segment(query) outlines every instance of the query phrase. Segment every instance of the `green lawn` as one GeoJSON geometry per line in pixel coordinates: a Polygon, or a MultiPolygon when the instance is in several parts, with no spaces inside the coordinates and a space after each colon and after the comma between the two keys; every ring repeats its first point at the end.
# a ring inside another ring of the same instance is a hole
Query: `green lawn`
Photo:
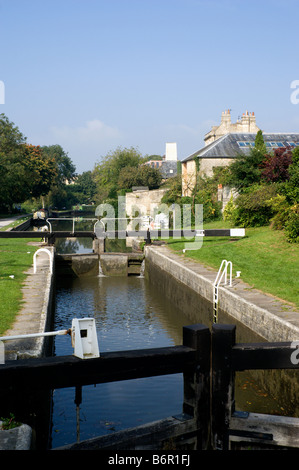
{"type": "MultiPolygon", "coordinates": [[[[262,291],[273,295],[285,301],[293,304],[299,309],[299,290],[298,286],[299,272],[299,245],[286,242],[283,232],[273,230],[268,227],[260,227],[256,228],[246,228],[246,237],[233,241],[228,238],[212,237],[204,237],[202,247],[198,250],[194,250],[186,251],[184,256],[200,262],[218,270],[223,259],[231,260],[233,267],[233,276],[237,271],[241,271],[241,278],[251,286],[262,291]]],[[[182,253],[184,246],[184,241],[178,241],[168,240],[168,244],[171,249],[182,253]]],[[[229,228],[229,224],[222,221],[219,221],[207,224],[204,224],[204,228],[229,228]]]]}
{"type": "Polygon", "coordinates": [[[2,335],[7,329],[11,327],[16,315],[20,309],[22,300],[22,285],[26,276],[24,274],[30,267],[33,263],[33,255],[37,248],[33,246],[28,245],[30,239],[0,239],[0,334],[2,335]]]}

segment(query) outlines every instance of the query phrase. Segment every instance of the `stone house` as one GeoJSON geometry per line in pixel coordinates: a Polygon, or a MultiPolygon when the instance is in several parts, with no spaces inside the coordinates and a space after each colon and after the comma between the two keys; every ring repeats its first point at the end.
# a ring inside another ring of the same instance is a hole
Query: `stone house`
{"type": "MultiPolygon", "coordinates": [[[[201,175],[209,177],[213,175],[213,168],[227,166],[233,161],[236,156],[249,154],[250,149],[255,143],[256,134],[259,129],[256,124],[254,113],[244,113],[242,119],[236,123],[232,124],[230,120],[230,114],[228,110],[222,114],[221,124],[217,127],[214,126],[204,139],[206,145],[186,158],[182,160],[182,192],[183,196],[190,196],[195,185],[197,172],[201,175]]],[[[284,147],[293,147],[299,145],[299,134],[295,133],[263,133],[264,141],[269,152],[275,148],[284,147]]]]}
{"type": "Polygon", "coordinates": [[[227,110],[222,113],[220,126],[213,126],[211,130],[204,137],[205,147],[219,138],[229,133],[256,133],[260,130],[256,123],[256,118],[254,112],[250,113],[249,114],[247,110],[242,116],[240,120],[239,118],[236,123],[231,123],[231,117],[230,110],[227,110]]]}

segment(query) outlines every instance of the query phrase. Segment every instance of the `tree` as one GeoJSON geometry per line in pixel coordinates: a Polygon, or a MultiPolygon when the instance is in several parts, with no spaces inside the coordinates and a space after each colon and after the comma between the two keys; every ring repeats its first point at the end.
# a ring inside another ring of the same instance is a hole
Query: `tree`
{"type": "Polygon", "coordinates": [[[95,196],[96,192],[96,184],[93,178],[91,170],[78,175],[76,181],[74,186],[73,184],[74,192],[81,196],[80,201],[82,203],[88,203],[92,201],[95,196]]]}
{"type": "Polygon", "coordinates": [[[73,180],[76,176],[76,168],[67,154],[60,145],[53,145],[49,146],[43,146],[42,151],[46,159],[50,159],[55,161],[57,170],[57,177],[56,184],[64,184],[73,180]]]}
{"type": "Polygon", "coordinates": [[[26,139],[20,131],[18,127],[13,124],[15,123],[10,122],[3,112],[0,116],[0,152],[6,154],[18,148],[20,144],[24,144],[26,141],[26,139]]]}
{"type": "Polygon", "coordinates": [[[259,130],[256,135],[255,139],[255,143],[254,148],[258,151],[263,155],[265,155],[267,151],[266,145],[265,145],[262,132],[263,131],[259,130]]]}
{"type": "Polygon", "coordinates": [[[27,196],[27,189],[23,184],[25,176],[25,169],[22,160],[22,154],[21,145],[25,143],[26,139],[16,126],[2,113],[0,116],[0,206],[2,211],[11,211],[14,203],[23,202],[27,196]]]}
{"type": "Polygon", "coordinates": [[[5,212],[7,211],[11,212],[14,203],[23,203],[29,195],[27,185],[23,183],[26,179],[26,174],[24,166],[22,163],[22,155],[21,150],[17,149],[5,154],[0,153],[0,204],[1,210],[5,212]]]}
{"type": "Polygon", "coordinates": [[[37,198],[46,195],[57,178],[58,172],[56,163],[54,158],[48,158],[43,152],[41,147],[28,144],[23,145],[23,162],[25,169],[25,175],[26,173],[24,184],[26,184],[28,189],[28,194],[32,197],[37,198]]]}
{"type": "Polygon", "coordinates": [[[78,202],[77,197],[74,193],[73,188],[68,187],[68,183],[73,181],[76,176],[76,168],[67,154],[60,145],[41,146],[42,155],[45,161],[52,162],[55,168],[56,175],[52,180],[49,190],[47,201],[47,205],[61,208],[64,207],[69,207],[78,202]]]}
{"type": "Polygon", "coordinates": [[[167,182],[167,191],[164,195],[161,201],[162,203],[169,204],[180,204],[182,196],[182,180],[181,175],[177,175],[177,176],[170,178],[167,182]]]}
{"type": "Polygon", "coordinates": [[[119,176],[122,169],[126,167],[135,168],[144,161],[139,151],[132,147],[131,149],[124,148],[126,149],[119,148],[109,154],[99,163],[95,167],[93,171],[93,176],[97,186],[97,192],[99,200],[102,201],[108,198],[116,197],[117,193],[119,176]]]}
{"type": "Polygon", "coordinates": [[[229,166],[230,174],[228,179],[229,185],[236,188],[240,192],[247,187],[253,184],[260,183],[261,179],[261,165],[264,159],[265,154],[266,150],[262,136],[261,131],[259,131],[256,136],[255,141],[255,146],[250,149],[249,155],[241,155],[237,156],[235,161],[229,166]]]}
{"type": "Polygon", "coordinates": [[[118,189],[130,189],[134,186],[146,186],[150,189],[158,188],[161,183],[162,177],[161,172],[157,169],[151,167],[147,165],[142,165],[136,168],[128,167],[124,167],[120,172],[118,182],[118,189]]]}
{"type": "Polygon", "coordinates": [[[292,151],[292,162],[288,168],[289,178],[285,184],[283,189],[288,201],[291,203],[299,203],[299,146],[292,151]]]}
{"type": "Polygon", "coordinates": [[[266,155],[264,160],[261,165],[262,173],[261,171],[261,176],[264,181],[268,183],[279,182],[283,182],[289,180],[289,167],[292,162],[292,152],[285,148],[278,148],[274,150],[273,155],[266,155]]]}
{"type": "Polygon", "coordinates": [[[35,198],[44,197],[52,189],[56,186],[64,186],[67,180],[72,180],[75,175],[75,167],[70,159],[61,147],[57,145],[41,147],[37,145],[27,144],[26,139],[16,126],[2,113],[0,116],[0,204],[1,210],[7,210],[11,211],[14,203],[21,203],[30,198],[35,198]]]}

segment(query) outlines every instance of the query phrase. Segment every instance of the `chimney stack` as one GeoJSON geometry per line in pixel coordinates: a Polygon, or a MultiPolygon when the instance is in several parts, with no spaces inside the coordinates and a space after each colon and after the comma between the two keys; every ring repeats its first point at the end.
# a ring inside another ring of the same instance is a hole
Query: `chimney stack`
{"type": "Polygon", "coordinates": [[[249,114],[247,110],[245,114],[244,112],[241,120],[242,126],[242,131],[245,132],[251,132],[251,128],[254,123],[254,126],[256,122],[256,118],[254,112],[250,112],[249,114]]]}
{"type": "Polygon", "coordinates": [[[231,123],[231,116],[229,108],[228,110],[227,110],[223,112],[222,111],[221,123],[222,123],[227,127],[229,127],[231,123]]]}

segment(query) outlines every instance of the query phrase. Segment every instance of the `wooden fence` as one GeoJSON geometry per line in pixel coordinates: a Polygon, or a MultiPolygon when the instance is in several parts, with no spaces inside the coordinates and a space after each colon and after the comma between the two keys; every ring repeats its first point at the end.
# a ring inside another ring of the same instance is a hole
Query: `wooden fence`
{"type": "Polygon", "coordinates": [[[184,393],[182,410],[178,410],[178,415],[131,429],[73,444],[63,448],[76,449],[109,449],[200,450],[209,449],[227,450],[241,442],[256,446],[299,448],[299,418],[294,418],[246,413],[234,410],[234,392],[235,372],[243,370],[260,369],[299,369],[298,364],[291,360],[294,349],[294,343],[277,343],[235,344],[235,326],[214,324],[211,331],[204,325],[194,325],[183,328],[183,346],[139,350],[101,353],[99,358],[81,360],[73,356],[52,357],[14,361],[0,365],[0,397],[20,391],[24,396],[34,390],[35,392],[75,386],[79,397],[81,386],[146,377],[179,373],[183,373],[184,393]]]}

